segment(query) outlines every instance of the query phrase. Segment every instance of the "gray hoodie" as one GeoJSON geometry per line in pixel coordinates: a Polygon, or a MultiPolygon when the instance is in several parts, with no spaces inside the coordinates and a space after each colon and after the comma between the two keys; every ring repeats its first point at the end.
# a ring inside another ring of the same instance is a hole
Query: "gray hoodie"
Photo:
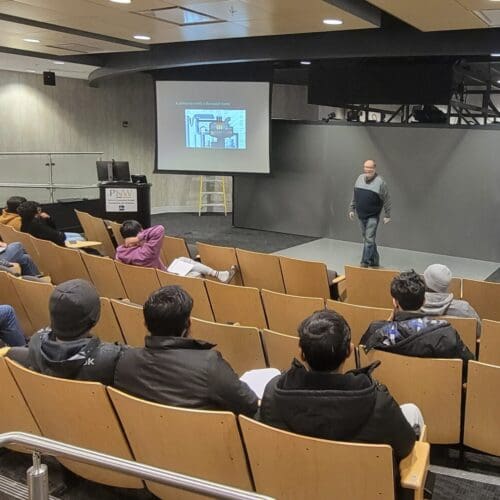
{"type": "Polygon", "coordinates": [[[451,293],[447,293],[425,292],[425,302],[421,309],[422,312],[429,315],[438,316],[445,316],[466,317],[474,318],[478,321],[477,332],[477,337],[479,337],[481,332],[481,324],[480,317],[467,301],[454,299],[454,295],[451,293]]]}

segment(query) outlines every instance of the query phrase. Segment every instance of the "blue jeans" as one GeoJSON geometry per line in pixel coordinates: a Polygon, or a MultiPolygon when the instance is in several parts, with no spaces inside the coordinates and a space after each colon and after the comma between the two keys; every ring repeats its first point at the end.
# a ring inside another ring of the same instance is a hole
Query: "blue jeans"
{"type": "Polygon", "coordinates": [[[0,258],[6,260],[10,262],[19,264],[21,268],[22,275],[31,276],[35,276],[40,274],[39,270],[31,258],[29,254],[27,254],[22,244],[18,242],[13,242],[15,243],[8,244],[4,252],[0,254],[0,258]]]}
{"type": "Polygon", "coordinates": [[[23,346],[27,343],[17,319],[13,308],[9,305],[0,305],[0,339],[10,346],[23,346]]]}
{"type": "Polygon", "coordinates": [[[375,243],[377,229],[379,222],[379,217],[371,217],[367,219],[359,219],[361,228],[364,246],[361,262],[362,265],[373,266],[379,266],[380,262],[376,242],[375,243]]]}

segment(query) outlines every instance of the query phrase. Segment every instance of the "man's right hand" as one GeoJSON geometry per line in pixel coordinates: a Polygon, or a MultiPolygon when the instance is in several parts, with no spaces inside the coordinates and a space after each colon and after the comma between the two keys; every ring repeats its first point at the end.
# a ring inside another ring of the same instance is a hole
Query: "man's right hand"
{"type": "Polygon", "coordinates": [[[128,248],[140,245],[140,239],[137,237],[126,237],[124,241],[124,245],[127,249],[128,248]]]}
{"type": "Polygon", "coordinates": [[[348,216],[351,221],[354,220],[355,216],[355,214],[352,210],[351,212],[349,212],[348,216]]]}

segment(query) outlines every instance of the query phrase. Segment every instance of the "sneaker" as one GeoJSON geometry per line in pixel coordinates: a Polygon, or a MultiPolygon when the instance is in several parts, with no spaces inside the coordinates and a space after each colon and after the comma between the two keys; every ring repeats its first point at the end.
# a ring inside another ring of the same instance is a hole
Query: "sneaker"
{"type": "Polygon", "coordinates": [[[219,281],[226,284],[230,283],[233,279],[236,273],[239,270],[237,265],[232,265],[229,271],[222,271],[217,273],[217,277],[219,281]]]}
{"type": "Polygon", "coordinates": [[[369,267],[368,264],[367,264],[363,262],[361,264],[360,262],[360,267],[364,268],[368,268],[369,267]]]}

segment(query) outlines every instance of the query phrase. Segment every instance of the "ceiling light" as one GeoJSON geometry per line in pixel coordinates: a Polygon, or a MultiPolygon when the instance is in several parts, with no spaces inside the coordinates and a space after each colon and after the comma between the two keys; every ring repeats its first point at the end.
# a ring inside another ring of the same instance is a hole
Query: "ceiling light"
{"type": "Polygon", "coordinates": [[[144,40],[146,41],[151,40],[151,37],[146,35],[134,35],[134,37],[133,38],[137,40],[144,40]]]}
{"type": "Polygon", "coordinates": [[[492,52],[491,57],[500,57],[500,53],[493,53],[492,52]]]}
{"type": "Polygon", "coordinates": [[[24,39],[23,40],[23,41],[31,43],[40,43],[40,40],[36,39],[26,38],[24,39]]]}
{"type": "Polygon", "coordinates": [[[309,61],[303,60],[305,61],[300,61],[300,64],[305,65],[311,65],[311,61],[309,61]]]}
{"type": "Polygon", "coordinates": [[[61,65],[66,64],[62,61],[53,61],[52,60],[53,64],[61,65]]]}
{"type": "Polygon", "coordinates": [[[109,0],[114,3],[125,4],[130,4],[131,2],[131,0],[109,0]]]}
{"type": "Polygon", "coordinates": [[[331,25],[342,25],[343,23],[343,21],[338,19],[324,19],[323,22],[324,24],[331,25]]]}

